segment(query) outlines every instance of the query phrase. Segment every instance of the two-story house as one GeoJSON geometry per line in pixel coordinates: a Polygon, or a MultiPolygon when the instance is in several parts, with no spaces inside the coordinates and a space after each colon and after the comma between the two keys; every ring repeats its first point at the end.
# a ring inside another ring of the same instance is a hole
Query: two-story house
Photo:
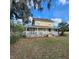
{"type": "Polygon", "coordinates": [[[26,26],[26,37],[42,37],[47,36],[47,35],[52,33],[53,29],[53,24],[54,22],[48,19],[35,18],[33,18],[32,23],[32,25],[26,26]]]}

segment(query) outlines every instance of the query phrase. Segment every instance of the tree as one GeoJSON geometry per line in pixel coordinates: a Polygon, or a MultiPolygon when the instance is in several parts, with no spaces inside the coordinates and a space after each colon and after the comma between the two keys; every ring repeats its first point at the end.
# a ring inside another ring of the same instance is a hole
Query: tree
{"type": "Polygon", "coordinates": [[[17,18],[22,18],[25,23],[26,19],[27,18],[31,15],[30,9],[31,10],[33,8],[38,10],[41,11],[43,10],[43,8],[41,4],[41,2],[48,2],[47,5],[48,9],[50,9],[51,4],[51,0],[11,0],[10,4],[11,2],[11,7],[10,16],[11,14],[10,19],[12,16],[12,14],[15,14],[17,20],[17,18]]]}
{"type": "Polygon", "coordinates": [[[64,35],[64,32],[68,30],[69,28],[69,26],[66,22],[62,22],[58,24],[59,31],[61,31],[61,34],[59,35],[64,35]]]}

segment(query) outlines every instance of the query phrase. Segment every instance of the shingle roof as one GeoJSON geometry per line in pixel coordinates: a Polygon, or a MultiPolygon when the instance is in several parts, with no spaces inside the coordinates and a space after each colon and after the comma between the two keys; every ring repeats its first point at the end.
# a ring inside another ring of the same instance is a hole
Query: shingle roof
{"type": "Polygon", "coordinates": [[[33,20],[36,20],[43,21],[53,22],[55,22],[49,19],[37,18],[33,18],[33,20]]]}

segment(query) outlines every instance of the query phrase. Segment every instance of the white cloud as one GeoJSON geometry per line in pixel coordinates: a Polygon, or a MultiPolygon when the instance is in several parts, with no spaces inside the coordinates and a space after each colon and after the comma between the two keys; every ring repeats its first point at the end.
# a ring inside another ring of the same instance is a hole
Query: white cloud
{"type": "Polygon", "coordinates": [[[36,5],[36,9],[38,9],[38,4],[36,3],[35,7],[36,5]]]}
{"type": "Polygon", "coordinates": [[[60,18],[53,18],[50,20],[52,20],[56,23],[61,23],[62,21],[62,19],[60,18]]]}
{"type": "Polygon", "coordinates": [[[62,21],[62,19],[60,18],[53,18],[50,20],[54,21],[54,26],[57,27],[59,23],[63,22],[62,21]]]}
{"type": "Polygon", "coordinates": [[[59,4],[60,4],[64,5],[69,3],[69,1],[67,0],[58,0],[59,4]]]}
{"type": "Polygon", "coordinates": [[[69,24],[69,21],[66,22],[69,24]]]}
{"type": "Polygon", "coordinates": [[[34,6],[33,0],[31,0],[30,3],[33,8],[34,6]]]}

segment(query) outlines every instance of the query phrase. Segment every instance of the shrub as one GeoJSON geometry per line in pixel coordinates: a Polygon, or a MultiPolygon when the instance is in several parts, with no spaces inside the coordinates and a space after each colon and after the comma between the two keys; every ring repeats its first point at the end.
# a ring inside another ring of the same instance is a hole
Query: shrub
{"type": "Polygon", "coordinates": [[[10,43],[12,44],[19,40],[20,36],[21,35],[16,34],[15,35],[11,35],[10,38],[10,43]]]}
{"type": "Polygon", "coordinates": [[[10,34],[10,43],[12,44],[19,40],[21,37],[22,39],[22,34],[24,29],[23,25],[19,24],[17,24],[11,23],[10,26],[11,29],[10,34]]]}

